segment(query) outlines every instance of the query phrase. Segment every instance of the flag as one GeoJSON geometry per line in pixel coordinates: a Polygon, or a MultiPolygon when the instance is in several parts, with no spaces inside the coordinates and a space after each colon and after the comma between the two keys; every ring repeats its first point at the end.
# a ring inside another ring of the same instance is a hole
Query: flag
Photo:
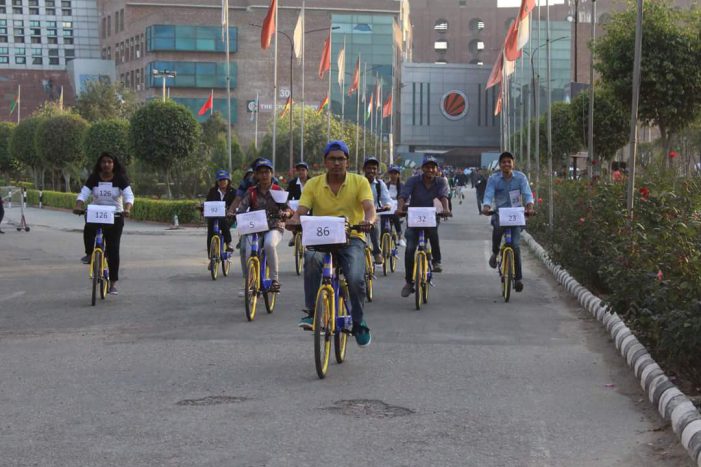
{"type": "Polygon", "coordinates": [[[371,94],[367,109],[365,117],[365,120],[368,120],[372,114],[373,106],[373,102],[374,94],[375,93],[371,94]]]}
{"type": "Polygon", "coordinates": [[[380,108],[382,104],[382,97],[381,99],[382,93],[382,83],[381,79],[376,81],[375,100],[376,108],[380,108]]]}
{"type": "Polygon", "coordinates": [[[359,74],[360,69],[359,64],[360,66],[360,56],[359,56],[356,61],[355,69],[354,70],[353,79],[348,91],[348,96],[350,96],[358,90],[360,73],[359,74]]]}
{"type": "Polygon", "coordinates": [[[292,97],[290,95],[287,100],[280,114],[279,118],[284,118],[290,110],[293,103],[292,97]]]}
{"type": "Polygon", "coordinates": [[[383,118],[387,118],[392,115],[392,107],[393,103],[392,94],[391,92],[388,97],[383,106],[383,111],[382,116],[383,118]]]}
{"type": "Polygon", "coordinates": [[[302,46],[304,30],[304,12],[305,11],[301,10],[293,33],[293,45],[295,57],[299,59],[301,58],[302,50],[302,46]]]}
{"type": "Polygon", "coordinates": [[[515,19],[510,26],[508,30],[503,49],[504,57],[506,61],[514,61],[519,58],[520,58],[522,54],[521,50],[517,48],[518,32],[517,25],[518,23],[515,19]]]}
{"type": "Polygon", "coordinates": [[[269,48],[274,34],[275,34],[275,19],[277,7],[277,0],[271,0],[270,6],[267,14],[264,20],[261,33],[261,47],[265,49],[269,48]]]}
{"type": "Polygon", "coordinates": [[[503,49],[498,56],[494,64],[488,79],[485,89],[488,89],[501,82],[503,73],[503,49]]]}
{"type": "Polygon", "coordinates": [[[320,63],[319,68],[318,74],[320,79],[323,79],[325,73],[330,71],[331,46],[331,36],[329,32],[329,35],[325,41],[320,63]]]}
{"type": "Polygon", "coordinates": [[[511,25],[508,32],[504,48],[505,52],[506,60],[513,61],[521,57],[521,50],[528,41],[529,37],[529,15],[535,6],[535,0],[522,0],[518,16],[511,25]]]}
{"type": "Polygon", "coordinates": [[[209,109],[210,113],[213,109],[213,90],[212,90],[208,99],[207,100],[200,109],[198,113],[199,116],[204,116],[209,109]]]}
{"type": "Polygon", "coordinates": [[[502,109],[502,91],[501,84],[499,90],[498,94],[498,98],[495,106],[494,115],[495,117],[499,115],[501,113],[502,109]]]}
{"type": "Polygon", "coordinates": [[[400,53],[402,52],[403,42],[402,32],[401,29],[397,23],[395,19],[393,19],[393,38],[395,46],[396,46],[400,53]]]}
{"type": "Polygon", "coordinates": [[[228,0],[222,0],[221,21],[221,25],[222,29],[221,34],[222,38],[222,42],[226,41],[227,26],[228,20],[228,8],[229,10],[228,0]]]}
{"type": "Polygon", "coordinates": [[[338,68],[338,82],[339,86],[343,87],[343,83],[345,82],[345,47],[340,50],[339,55],[337,60],[338,68]]]}
{"type": "Polygon", "coordinates": [[[10,115],[12,115],[16,109],[20,102],[20,96],[18,91],[18,94],[16,98],[12,101],[10,108],[10,115]]]}
{"type": "Polygon", "coordinates": [[[327,94],[321,102],[317,109],[317,113],[321,113],[324,109],[324,108],[328,107],[329,99],[328,95],[327,94]]]}
{"type": "Polygon", "coordinates": [[[59,98],[58,103],[60,110],[63,110],[64,94],[64,90],[62,85],[61,87],[60,94],[59,98]]]}

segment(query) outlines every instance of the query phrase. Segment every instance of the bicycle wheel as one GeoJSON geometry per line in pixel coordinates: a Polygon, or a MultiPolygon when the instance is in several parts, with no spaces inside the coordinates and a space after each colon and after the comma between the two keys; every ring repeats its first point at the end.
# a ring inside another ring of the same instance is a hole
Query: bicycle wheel
{"type": "MultiPolygon", "coordinates": [[[[335,357],[338,364],[343,363],[346,356],[346,349],[348,337],[348,333],[344,329],[340,329],[337,327],[334,336],[334,343],[335,357]]],[[[341,289],[341,293],[339,294],[338,311],[338,317],[344,317],[348,315],[347,298],[349,294],[347,285],[344,280],[340,285],[341,289]]]]}
{"type": "Polygon", "coordinates": [[[509,301],[513,281],[514,271],[514,251],[510,248],[506,248],[503,252],[502,268],[503,280],[503,295],[505,302],[509,301]]]}
{"type": "Polygon", "coordinates": [[[108,269],[107,261],[106,257],[102,254],[102,265],[100,271],[99,279],[100,291],[100,298],[104,300],[107,295],[109,290],[109,285],[108,274],[105,273],[108,269]]]}
{"type": "Polygon", "coordinates": [[[102,263],[102,253],[98,250],[93,252],[92,256],[91,267],[92,284],[91,305],[96,306],[97,290],[99,282],[100,272],[100,266],[102,263]]]}
{"type": "MultiPolygon", "coordinates": [[[[263,293],[264,302],[266,309],[267,313],[271,314],[274,310],[276,302],[277,292],[267,291],[263,293]]],[[[269,268],[266,264],[266,270],[265,279],[269,279],[269,268]]]]}
{"type": "Polygon", "coordinates": [[[331,304],[333,291],[328,287],[322,287],[317,295],[314,318],[314,327],[313,331],[314,337],[314,350],[316,370],[318,377],[322,379],[325,377],[328,367],[330,353],[331,339],[331,326],[334,315],[331,304]]]}
{"type": "Polygon", "coordinates": [[[425,263],[425,257],[423,252],[418,252],[415,256],[414,274],[414,278],[415,306],[417,310],[421,310],[422,298],[422,283],[424,279],[425,275],[424,271],[425,263]]]}
{"type": "Polygon", "coordinates": [[[390,249],[391,247],[390,260],[390,270],[393,274],[396,270],[398,257],[394,253],[397,248],[397,238],[396,233],[394,233],[391,238],[390,249]]]}
{"type": "Polygon", "coordinates": [[[429,262],[425,262],[423,269],[424,274],[423,276],[421,292],[422,294],[422,300],[423,304],[427,304],[428,300],[430,284],[428,280],[429,262]]]}
{"type": "Polygon", "coordinates": [[[373,259],[371,254],[369,248],[365,248],[365,274],[366,296],[368,302],[373,302],[373,276],[374,268],[373,259]]]}
{"type": "Polygon", "coordinates": [[[222,259],[222,271],[224,277],[228,276],[231,268],[231,255],[232,254],[228,253],[229,256],[225,259],[222,259]]]}
{"type": "Polygon", "coordinates": [[[382,235],[381,250],[382,250],[383,262],[382,267],[384,276],[387,276],[388,272],[389,264],[391,256],[391,243],[390,236],[387,232],[382,235]]]}
{"type": "Polygon", "coordinates": [[[216,280],[218,275],[218,265],[220,257],[220,244],[218,236],[213,235],[210,242],[209,257],[209,267],[210,271],[212,280],[216,280]]]}
{"type": "Polygon", "coordinates": [[[296,274],[300,276],[303,269],[304,255],[304,248],[301,241],[301,234],[295,234],[294,239],[295,268],[296,274]]]}
{"type": "Polygon", "coordinates": [[[247,321],[253,321],[255,317],[259,289],[258,285],[259,267],[257,259],[249,258],[247,265],[247,272],[245,278],[244,288],[245,302],[245,310],[247,321]]]}

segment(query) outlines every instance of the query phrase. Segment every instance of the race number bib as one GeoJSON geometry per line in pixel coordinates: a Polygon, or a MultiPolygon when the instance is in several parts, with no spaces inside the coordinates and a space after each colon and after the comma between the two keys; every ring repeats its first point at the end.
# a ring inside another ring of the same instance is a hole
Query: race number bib
{"type": "Polygon", "coordinates": [[[224,201],[205,201],[203,213],[204,217],[226,217],[226,207],[224,201]]]}
{"type": "Polygon", "coordinates": [[[503,227],[520,226],[526,226],[524,208],[522,207],[513,207],[511,208],[501,208],[498,210],[499,220],[499,226],[503,227]]]}
{"type": "Polygon", "coordinates": [[[436,207],[408,207],[408,227],[417,228],[425,228],[436,227],[436,207]]]}
{"type": "Polygon", "coordinates": [[[299,205],[299,200],[289,200],[288,202],[288,206],[294,211],[295,211],[298,209],[299,205]]]}
{"type": "Polygon", "coordinates": [[[87,215],[86,222],[90,223],[101,224],[114,224],[114,219],[116,207],[112,206],[108,206],[92,204],[87,205],[87,215]]]}
{"type": "Polygon", "coordinates": [[[282,204],[286,203],[288,198],[289,193],[288,191],[280,190],[270,190],[271,195],[275,203],[282,204]]]}
{"type": "Polygon", "coordinates": [[[257,210],[245,213],[237,214],[236,218],[237,220],[237,233],[243,235],[268,231],[269,229],[267,219],[267,214],[265,210],[257,210]]]}
{"type": "Polygon", "coordinates": [[[302,232],[302,245],[307,246],[337,244],[345,244],[347,240],[346,238],[345,219],[340,217],[324,216],[301,216],[302,232]]]}
{"type": "Polygon", "coordinates": [[[390,207],[389,211],[378,212],[377,214],[381,216],[383,216],[392,215],[396,213],[397,207],[398,202],[395,200],[390,200],[390,207]]]}
{"type": "Polygon", "coordinates": [[[113,186],[112,182],[99,182],[98,186],[93,190],[93,194],[95,199],[100,202],[110,201],[114,198],[113,186]]]}
{"type": "Polygon", "coordinates": [[[509,190],[509,195],[512,208],[513,207],[522,207],[522,199],[520,190],[511,190],[510,192],[509,190]]]}

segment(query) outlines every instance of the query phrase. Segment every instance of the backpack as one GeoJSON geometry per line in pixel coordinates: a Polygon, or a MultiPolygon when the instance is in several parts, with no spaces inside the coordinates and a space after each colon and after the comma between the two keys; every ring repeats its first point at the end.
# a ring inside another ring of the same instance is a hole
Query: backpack
{"type": "MultiPolygon", "coordinates": [[[[249,187],[248,191],[250,198],[250,206],[249,210],[256,210],[257,204],[257,186],[255,185],[251,187],[249,187]]],[[[271,187],[271,190],[282,190],[280,186],[274,183],[273,183],[271,187]]]]}

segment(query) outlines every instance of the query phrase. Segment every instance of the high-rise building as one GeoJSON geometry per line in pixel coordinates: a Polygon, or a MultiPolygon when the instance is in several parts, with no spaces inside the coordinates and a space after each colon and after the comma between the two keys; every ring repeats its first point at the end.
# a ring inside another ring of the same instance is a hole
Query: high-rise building
{"type": "Polygon", "coordinates": [[[16,120],[16,115],[9,116],[10,105],[17,97],[18,85],[21,85],[21,101],[20,108],[23,116],[28,115],[44,102],[58,99],[63,88],[65,102],[69,104],[73,101],[75,86],[74,76],[110,74],[109,70],[99,69],[100,55],[96,0],[0,0],[0,78],[0,97],[2,120],[16,120]],[[81,61],[79,68],[70,62],[77,59],[81,61]]]}

